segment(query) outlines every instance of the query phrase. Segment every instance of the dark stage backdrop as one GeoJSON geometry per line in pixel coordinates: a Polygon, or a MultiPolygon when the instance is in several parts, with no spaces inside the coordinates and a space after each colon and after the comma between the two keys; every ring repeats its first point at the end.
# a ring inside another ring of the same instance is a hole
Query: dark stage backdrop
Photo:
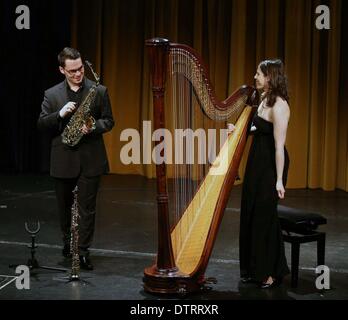
{"type": "Polygon", "coordinates": [[[62,80],[57,68],[57,55],[62,48],[70,45],[71,37],[71,22],[72,3],[66,0],[54,1],[37,0],[27,1],[0,0],[1,26],[1,84],[0,88],[1,100],[0,116],[1,122],[1,147],[0,172],[20,173],[47,172],[49,164],[49,139],[41,134],[36,127],[36,122],[39,115],[44,90],[62,80]],[[19,5],[27,5],[30,10],[30,30],[17,30],[15,23],[16,19],[19,15],[14,12],[19,5]]]}
{"type": "Polygon", "coordinates": [[[148,64],[143,42],[148,38],[159,36],[194,47],[203,57],[210,69],[211,79],[221,100],[242,84],[252,84],[255,70],[259,61],[266,58],[280,57],[284,60],[289,78],[291,117],[287,140],[287,144],[291,158],[288,187],[295,188],[322,188],[329,191],[338,188],[348,191],[348,118],[347,37],[345,31],[347,27],[348,1],[335,0],[132,0],[17,1],[3,0],[1,4],[2,43],[1,50],[2,65],[1,90],[1,147],[0,170],[18,173],[48,171],[48,143],[35,128],[44,90],[62,79],[57,69],[56,55],[66,45],[76,46],[82,54],[94,63],[97,71],[102,77],[102,81],[109,89],[116,125],[111,133],[104,135],[112,173],[139,174],[154,177],[154,165],[123,166],[118,155],[124,143],[120,141],[120,132],[126,128],[141,129],[142,120],[152,120],[151,97],[148,64]],[[15,7],[19,4],[27,4],[31,11],[31,30],[21,31],[15,29],[15,7]],[[317,30],[315,26],[315,8],[321,4],[327,4],[331,11],[331,30],[317,30]]]}
{"type": "MultiPolygon", "coordinates": [[[[253,84],[253,76],[260,60],[278,57],[284,60],[289,83],[291,116],[287,139],[287,145],[291,158],[287,188],[322,188],[329,191],[338,188],[348,191],[348,155],[347,60],[347,37],[345,33],[347,26],[347,1],[336,0],[146,0],[94,1],[90,0],[74,0],[72,43],[95,61],[104,83],[109,88],[116,124],[112,132],[105,135],[111,171],[117,173],[134,173],[152,177],[156,174],[154,165],[122,165],[119,155],[124,142],[119,141],[120,134],[126,127],[141,130],[142,120],[152,120],[152,115],[148,63],[144,46],[145,39],[157,36],[167,38],[174,42],[184,43],[196,49],[203,57],[210,70],[210,76],[219,98],[224,99],[242,84],[253,84]],[[316,8],[320,5],[327,5],[330,10],[330,30],[321,30],[316,28],[316,8]]],[[[242,177],[245,162],[244,157],[240,171],[242,177]]],[[[170,119],[171,115],[167,113],[166,117],[170,119]]]]}

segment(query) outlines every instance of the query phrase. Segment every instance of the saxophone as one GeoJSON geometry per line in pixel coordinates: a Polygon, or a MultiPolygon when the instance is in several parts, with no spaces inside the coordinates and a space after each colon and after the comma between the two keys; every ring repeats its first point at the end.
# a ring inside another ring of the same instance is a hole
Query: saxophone
{"type": "Polygon", "coordinates": [[[90,115],[90,107],[96,96],[100,78],[94,71],[90,62],[89,61],[85,61],[92,73],[97,83],[91,87],[87,95],[81,104],[76,111],[71,117],[62,134],[62,142],[67,145],[71,147],[77,145],[83,136],[81,129],[84,124],[88,127],[94,130],[96,125],[95,119],[90,115]]]}
{"type": "Polygon", "coordinates": [[[78,188],[77,185],[73,191],[74,197],[73,206],[72,204],[71,225],[71,231],[70,248],[70,252],[72,256],[72,264],[70,278],[71,281],[75,281],[79,280],[80,263],[79,258],[79,247],[78,249],[79,241],[79,229],[78,220],[80,216],[79,215],[77,196],[78,192],[78,188]]]}

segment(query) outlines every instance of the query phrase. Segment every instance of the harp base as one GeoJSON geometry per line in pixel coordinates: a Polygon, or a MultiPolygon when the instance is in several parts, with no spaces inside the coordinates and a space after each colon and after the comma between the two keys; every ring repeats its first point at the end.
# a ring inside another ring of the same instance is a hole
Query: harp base
{"type": "Polygon", "coordinates": [[[158,269],[156,265],[145,269],[143,278],[144,286],[144,291],[154,294],[165,294],[169,295],[172,294],[176,295],[185,296],[190,293],[196,292],[200,291],[204,289],[204,281],[205,280],[201,281],[200,277],[191,277],[188,275],[182,273],[177,269],[168,269],[162,270],[158,269]]]}

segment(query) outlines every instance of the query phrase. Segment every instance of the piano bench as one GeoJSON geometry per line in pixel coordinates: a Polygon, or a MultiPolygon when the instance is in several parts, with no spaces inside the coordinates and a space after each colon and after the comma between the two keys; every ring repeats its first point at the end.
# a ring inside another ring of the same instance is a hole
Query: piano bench
{"type": "Polygon", "coordinates": [[[317,231],[319,226],[327,223],[327,220],[320,214],[299,209],[292,208],[280,205],[278,205],[278,215],[283,235],[283,240],[291,244],[291,287],[295,288],[298,284],[299,261],[300,249],[300,244],[315,241],[317,242],[317,265],[325,265],[325,243],[326,233],[317,231]]]}

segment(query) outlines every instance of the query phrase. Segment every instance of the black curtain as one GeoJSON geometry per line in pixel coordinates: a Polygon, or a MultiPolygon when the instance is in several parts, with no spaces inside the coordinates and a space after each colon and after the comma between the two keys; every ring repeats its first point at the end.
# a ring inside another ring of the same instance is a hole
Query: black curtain
{"type": "Polygon", "coordinates": [[[1,24],[1,57],[0,98],[1,140],[0,172],[16,173],[47,172],[49,167],[49,137],[38,131],[36,125],[43,97],[44,90],[61,81],[63,78],[58,71],[57,55],[63,47],[70,45],[71,35],[71,24],[72,2],[67,0],[54,1],[40,0],[25,1],[1,0],[0,4],[1,24]],[[25,5],[29,7],[30,13],[30,29],[17,30],[15,23],[17,18],[16,9],[20,5],[25,5]]]}

